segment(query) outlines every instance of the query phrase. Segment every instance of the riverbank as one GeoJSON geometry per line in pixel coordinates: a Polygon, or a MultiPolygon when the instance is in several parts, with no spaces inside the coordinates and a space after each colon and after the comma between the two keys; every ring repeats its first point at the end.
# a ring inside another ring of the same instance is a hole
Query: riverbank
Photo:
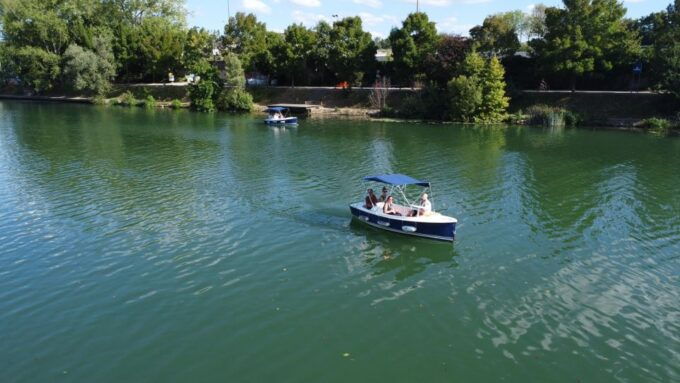
{"type": "MultiPolygon", "coordinates": [[[[680,107],[672,97],[664,94],[645,92],[636,93],[612,92],[546,92],[524,91],[512,95],[509,114],[520,115],[527,110],[538,105],[553,108],[560,108],[577,115],[582,125],[607,128],[630,129],[642,126],[647,119],[662,118],[670,120],[677,119],[680,107]]],[[[340,117],[358,119],[375,119],[380,117],[379,110],[371,107],[370,97],[372,88],[348,89],[300,87],[259,87],[249,89],[256,105],[256,110],[262,112],[268,104],[283,103],[295,103],[321,105],[310,113],[312,118],[340,117]]],[[[0,94],[0,99],[11,99],[37,101],[115,104],[124,94],[131,93],[141,106],[148,97],[153,97],[155,107],[166,108],[188,108],[190,104],[187,94],[188,86],[180,84],[132,84],[128,85],[117,85],[103,98],[96,99],[80,95],[58,94],[50,94],[35,96],[8,93],[0,94]]],[[[419,91],[412,89],[391,89],[386,97],[389,108],[398,110],[419,91]]]]}

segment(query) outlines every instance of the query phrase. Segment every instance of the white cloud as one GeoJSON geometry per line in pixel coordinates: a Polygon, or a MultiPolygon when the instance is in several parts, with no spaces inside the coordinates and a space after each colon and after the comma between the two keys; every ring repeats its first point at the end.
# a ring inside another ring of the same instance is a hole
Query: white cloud
{"type": "Polygon", "coordinates": [[[354,0],[352,1],[356,4],[364,5],[373,8],[377,8],[375,9],[382,7],[382,2],[379,0],[354,0]]]}
{"type": "Polygon", "coordinates": [[[260,0],[243,0],[242,4],[244,8],[250,11],[265,13],[270,13],[271,9],[267,4],[260,0]]]}
{"type": "Polygon", "coordinates": [[[475,26],[475,24],[463,23],[459,23],[457,17],[449,17],[436,25],[439,32],[442,33],[453,33],[467,36],[469,34],[469,30],[475,26]]]}
{"type": "Polygon", "coordinates": [[[297,23],[301,23],[306,26],[311,27],[316,25],[320,21],[329,21],[328,17],[322,14],[317,14],[296,10],[292,12],[292,16],[293,20],[297,23]]]}
{"type": "Polygon", "coordinates": [[[289,0],[293,3],[301,6],[310,7],[320,7],[321,5],[321,1],[319,0],[289,0]]]}

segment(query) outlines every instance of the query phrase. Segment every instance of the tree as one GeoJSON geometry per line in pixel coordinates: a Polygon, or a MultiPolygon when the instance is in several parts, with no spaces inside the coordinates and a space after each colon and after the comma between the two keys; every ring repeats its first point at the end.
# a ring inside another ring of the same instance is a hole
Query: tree
{"type": "Polygon", "coordinates": [[[181,59],[186,35],[181,25],[173,23],[167,19],[154,17],[150,17],[143,20],[138,30],[139,35],[137,56],[133,59],[141,60],[140,67],[142,68],[141,75],[145,78],[155,82],[159,79],[165,78],[169,72],[175,72],[182,68],[181,59]]]}
{"type": "Polygon", "coordinates": [[[330,40],[331,44],[329,50],[328,67],[336,76],[340,81],[347,81],[352,85],[361,83],[366,73],[372,71],[375,65],[375,58],[376,48],[370,34],[362,29],[362,21],[360,17],[348,17],[334,23],[330,35],[330,40]]]}
{"type": "Polygon", "coordinates": [[[668,6],[666,13],[666,19],[655,45],[655,58],[658,69],[661,74],[660,79],[660,87],[674,95],[680,100],[680,0],[675,0],[675,3],[668,6]]]}
{"type": "Polygon", "coordinates": [[[528,25],[528,39],[537,38],[543,38],[547,32],[545,11],[546,13],[547,6],[543,4],[537,4],[533,6],[533,7],[527,21],[528,25]]]}
{"type": "Polygon", "coordinates": [[[515,20],[517,14],[498,14],[486,17],[482,25],[475,27],[470,30],[470,35],[474,42],[474,46],[478,51],[490,56],[498,55],[503,56],[513,55],[521,46],[516,27],[519,21],[515,20]]]}
{"type": "Polygon", "coordinates": [[[286,52],[285,66],[291,78],[291,85],[295,86],[295,78],[301,79],[304,78],[309,69],[310,63],[316,42],[316,34],[302,25],[293,24],[286,29],[284,33],[286,52]]]}
{"type": "Polygon", "coordinates": [[[15,70],[22,82],[34,91],[38,93],[53,88],[61,72],[60,65],[60,56],[40,48],[28,46],[17,48],[8,48],[7,54],[12,62],[11,65],[15,70]]]}
{"type": "Polygon", "coordinates": [[[505,94],[504,68],[497,57],[486,60],[476,52],[471,52],[461,66],[461,73],[449,82],[448,86],[451,100],[451,118],[468,122],[497,123],[502,121],[506,118],[509,101],[505,94]]]}
{"type": "Polygon", "coordinates": [[[184,41],[183,54],[182,53],[181,63],[184,70],[196,73],[198,66],[202,65],[202,61],[209,61],[213,56],[213,50],[216,45],[216,36],[213,34],[202,28],[195,27],[188,30],[185,40],[184,41]]]}
{"type": "Polygon", "coordinates": [[[455,75],[470,49],[470,39],[459,35],[441,35],[434,53],[427,56],[425,60],[426,74],[428,80],[433,82],[440,87],[446,87],[448,81],[455,75]]]}
{"type": "Polygon", "coordinates": [[[639,40],[635,33],[628,29],[623,19],[626,9],[616,0],[564,0],[565,8],[546,8],[546,32],[544,40],[535,40],[531,43],[538,54],[540,64],[545,70],[570,77],[573,90],[577,79],[591,73],[605,73],[611,71],[615,64],[630,64],[639,51],[639,40]]]}
{"type": "Polygon", "coordinates": [[[473,52],[467,55],[461,67],[460,74],[448,83],[451,103],[450,107],[451,117],[455,120],[461,120],[467,122],[474,121],[479,114],[483,100],[483,90],[481,80],[481,76],[484,70],[484,60],[477,52],[473,52]]]}
{"type": "Polygon", "coordinates": [[[507,109],[509,105],[509,99],[506,95],[505,91],[506,85],[504,78],[505,72],[504,68],[497,57],[493,57],[486,62],[484,73],[481,77],[483,96],[480,114],[477,121],[492,123],[502,122],[507,116],[507,109]]]}
{"type": "Polygon", "coordinates": [[[222,38],[222,44],[225,49],[238,55],[246,71],[253,71],[258,69],[256,58],[267,52],[267,34],[266,25],[258,20],[254,14],[247,14],[239,12],[234,16],[230,18],[224,30],[224,34],[222,38]]]}
{"type": "Polygon", "coordinates": [[[225,67],[226,77],[224,86],[217,100],[217,109],[225,111],[250,111],[253,106],[252,96],[245,91],[245,75],[239,59],[234,53],[228,53],[225,59],[225,67]]]}
{"type": "Polygon", "coordinates": [[[435,54],[439,39],[434,22],[429,21],[428,16],[424,13],[421,12],[409,14],[402,24],[402,28],[396,28],[391,31],[389,39],[393,52],[394,59],[393,64],[397,82],[404,84],[410,83],[415,79],[423,76],[426,71],[425,61],[427,57],[435,54]]]}
{"type": "Polygon", "coordinates": [[[64,74],[69,81],[75,90],[91,92],[98,95],[102,95],[108,91],[110,87],[110,82],[115,75],[114,57],[112,52],[110,38],[102,36],[96,36],[93,42],[95,49],[91,50],[72,44],[68,47],[64,55],[64,74]]]}

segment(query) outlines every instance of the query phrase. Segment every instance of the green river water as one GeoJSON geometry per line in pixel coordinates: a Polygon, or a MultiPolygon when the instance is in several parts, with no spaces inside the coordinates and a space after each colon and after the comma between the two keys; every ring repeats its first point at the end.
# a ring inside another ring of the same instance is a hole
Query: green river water
{"type": "Polygon", "coordinates": [[[306,120],[293,129],[266,128],[260,118],[167,111],[0,101],[0,382],[678,382],[680,375],[680,139],[619,132],[328,120],[306,120]],[[398,172],[434,182],[434,208],[460,219],[454,245],[381,232],[351,220],[347,204],[363,199],[363,175],[398,172]]]}

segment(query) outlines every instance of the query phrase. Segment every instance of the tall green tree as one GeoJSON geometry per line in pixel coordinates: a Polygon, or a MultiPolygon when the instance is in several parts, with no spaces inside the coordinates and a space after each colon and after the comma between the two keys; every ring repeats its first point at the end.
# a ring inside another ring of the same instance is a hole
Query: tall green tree
{"type": "Polygon", "coordinates": [[[181,60],[182,66],[185,71],[196,73],[204,61],[210,61],[213,56],[213,49],[216,48],[217,36],[202,28],[195,27],[188,30],[185,40],[181,60]]]}
{"type": "Polygon", "coordinates": [[[258,60],[267,50],[267,34],[266,25],[258,20],[254,14],[247,14],[239,12],[234,16],[230,18],[224,30],[224,34],[222,38],[222,44],[225,49],[238,55],[246,71],[251,71],[258,70],[258,60]]]}
{"type": "Polygon", "coordinates": [[[461,66],[460,74],[451,80],[448,85],[449,91],[451,117],[455,120],[460,120],[468,122],[489,123],[496,123],[501,122],[506,118],[509,99],[505,93],[504,69],[498,58],[494,57],[485,60],[478,52],[471,52],[461,66]]]}
{"type": "Polygon", "coordinates": [[[312,60],[316,43],[316,35],[313,31],[308,29],[301,24],[293,24],[286,29],[284,33],[285,48],[283,62],[283,66],[290,77],[291,83],[294,87],[297,79],[297,83],[305,83],[305,78],[308,78],[307,74],[312,64],[312,60]]]}
{"type": "Polygon", "coordinates": [[[458,71],[460,66],[470,50],[471,43],[468,38],[458,35],[441,35],[434,53],[427,56],[425,60],[426,75],[428,80],[434,83],[441,88],[445,88],[448,82],[458,71]]]}
{"type": "Polygon", "coordinates": [[[673,4],[669,5],[666,12],[665,21],[655,45],[655,54],[656,64],[660,73],[660,87],[674,95],[680,100],[680,0],[676,0],[673,4]]]}
{"type": "Polygon", "coordinates": [[[543,68],[549,72],[561,74],[571,79],[572,89],[575,89],[576,80],[588,74],[609,72],[618,64],[632,64],[640,49],[639,39],[635,33],[628,28],[623,18],[627,12],[624,6],[616,0],[564,0],[564,8],[546,8],[546,26],[547,32],[543,40],[534,40],[532,44],[538,55],[539,61],[543,68]]]}
{"type": "Polygon", "coordinates": [[[393,63],[395,74],[395,82],[403,84],[407,84],[418,78],[422,78],[426,72],[426,68],[425,61],[427,57],[435,54],[439,40],[439,37],[437,33],[435,23],[430,21],[428,17],[425,13],[420,12],[409,14],[403,22],[401,28],[392,29],[389,39],[393,52],[394,59],[393,63]]]}
{"type": "Polygon", "coordinates": [[[481,26],[476,26],[470,30],[470,35],[477,50],[489,56],[498,55],[505,56],[514,54],[521,46],[518,34],[518,28],[525,28],[520,16],[515,12],[511,13],[493,15],[486,17],[481,26]]]}
{"type": "Polygon", "coordinates": [[[337,77],[340,81],[347,81],[353,85],[361,83],[367,72],[372,72],[375,66],[375,58],[376,48],[370,33],[364,31],[362,27],[362,20],[358,17],[347,17],[334,23],[330,35],[330,40],[331,44],[329,50],[328,67],[337,77]]]}

